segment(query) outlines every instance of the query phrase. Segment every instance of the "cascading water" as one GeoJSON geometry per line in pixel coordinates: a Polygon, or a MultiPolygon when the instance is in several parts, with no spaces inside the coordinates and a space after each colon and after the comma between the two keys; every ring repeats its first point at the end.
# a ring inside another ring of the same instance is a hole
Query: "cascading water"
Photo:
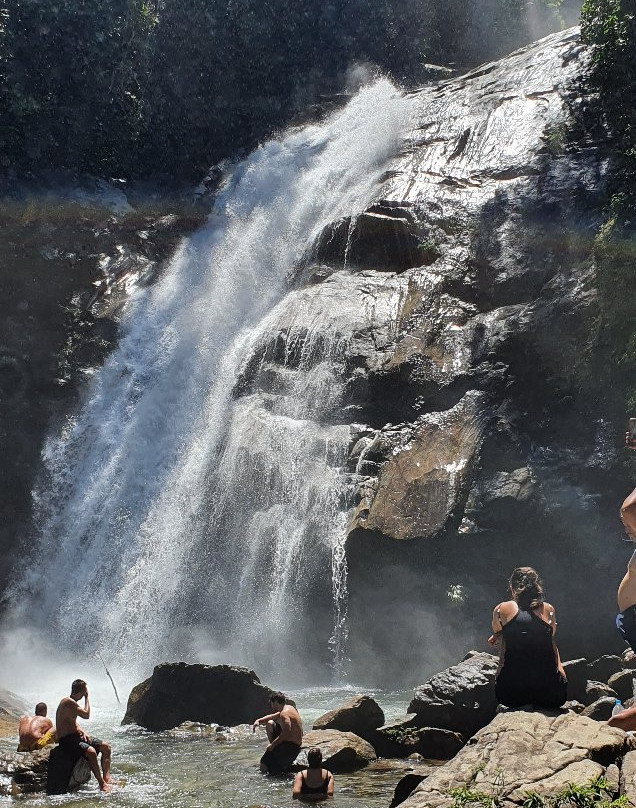
{"type": "MultiPolygon", "coordinates": [[[[152,289],[135,289],[125,310],[119,346],[93,378],[83,408],[47,446],[45,457],[50,483],[37,492],[41,541],[15,594],[39,593],[28,618],[37,626],[57,630],[64,646],[86,652],[102,647],[132,671],[178,655],[256,665],[259,671],[292,670],[295,658],[305,653],[306,669],[323,656],[304,619],[307,602],[333,592],[335,613],[332,640],[336,667],[342,663],[346,602],[345,515],[338,482],[351,432],[346,420],[336,418],[343,386],[338,372],[346,342],[330,311],[316,310],[301,288],[283,297],[288,279],[317,236],[333,221],[360,213],[370,202],[408,124],[410,104],[384,79],[366,88],[322,125],[314,125],[262,146],[230,175],[204,228],[182,244],[162,279],[152,289]]],[[[397,317],[399,282],[386,291],[387,316],[397,317]]],[[[355,299],[346,313],[362,328],[369,314],[355,299]]],[[[338,292],[338,272],[324,285],[338,292]]]]}

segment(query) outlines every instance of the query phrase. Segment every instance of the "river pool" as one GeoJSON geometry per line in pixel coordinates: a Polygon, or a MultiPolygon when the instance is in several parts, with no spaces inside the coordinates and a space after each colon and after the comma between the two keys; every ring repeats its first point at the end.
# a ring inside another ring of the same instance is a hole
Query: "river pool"
{"type": "MultiPolygon", "coordinates": [[[[214,727],[196,725],[187,731],[177,730],[153,734],[134,726],[120,726],[123,710],[115,703],[104,708],[94,701],[92,721],[83,723],[88,732],[111,742],[113,746],[113,779],[121,783],[109,794],[101,795],[94,780],[72,795],[57,797],[30,796],[17,799],[0,798],[0,805],[104,807],[104,800],[117,807],[146,808],[280,808],[299,804],[291,800],[291,775],[284,778],[269,778],[259,773],[258,762],[266,744],[264,731],[253,734],[250,727],[238,727],[229,732],[216,732],[214,727]]],[[[387,808],[401,772],[380,762],[356,773],[336,775],[336,797],[330,804],[339,808],[387,808]]],[[[383,708],[387,722],[404,715],[412,692],[372,691],[348,687],[307,689],[289,692],[300,710],[306,730],[310,729],[315,718],[359,693],[371,694],[383,708]]],[[[7,752],[15,750],[15,739],[0,739],[0,749],[7,752]]]]}

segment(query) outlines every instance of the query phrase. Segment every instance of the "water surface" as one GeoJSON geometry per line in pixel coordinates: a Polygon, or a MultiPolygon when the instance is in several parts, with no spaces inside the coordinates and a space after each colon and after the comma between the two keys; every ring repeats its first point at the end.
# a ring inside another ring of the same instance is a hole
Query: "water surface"
{"type": "MultiPolygon", "coordinates": [[[[254,734],[247,725],[218,733],[213,726],[200,725],[187,731],[175,730],[159,733],[148,732],[136,726],[120,726],[122,711],[116,704],[103,710],[96,702],[93,708],[94,719],[83,724],[89,732],[111,742],[113,746],[113,778],[122,783],[108,795],[101,795],[94,780],[72,795],[49,798],[37,795],[15,800],[0,797],[0,805],[57,806],[103,807],[106,800],[114,808],[151,806],[157,808],[278,808],[299,804],[291,799],[292,775],[282,778],[271,778],[261,775],[257,766],[266,744],[264,730],[254,734]]],[[[329,804],[343,808],[386,808],[402,772],[380,765],[354,773],[336,775],[336,798],[329,804]]],[[[365,692],[375,697],[384,710],[387,722],[404,715],[411,692],[371,691],[347,687],[306,689],[289,694],[296,700],[307,731],[318,716],[351,698],[355,694],[365,692]]],[[[12,751],[15,747],[15,739],[1,739],[0,751],[12,751]]]]}

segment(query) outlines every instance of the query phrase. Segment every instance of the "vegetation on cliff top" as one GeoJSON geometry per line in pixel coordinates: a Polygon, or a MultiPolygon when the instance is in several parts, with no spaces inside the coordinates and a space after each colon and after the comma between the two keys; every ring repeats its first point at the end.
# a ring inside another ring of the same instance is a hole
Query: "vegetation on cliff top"
{"type": "Polygon", "coordinates": [[[468,67],[499,56],[564,24],[559,11],[562,0],[427,0],[167,0],[0,0],[0,168],[21,174],[59,167],[121,177],[165,175],[169,180],[199,178],[212,163],[248,147],[346,86],[355,64],[378,69],[409,85],[423,80],[426,61],[468,67]]]}
{"type": "Polygon", "coordinates": [[[612,380],[619,388],[624,397],[626,408],[630,414],[636,413],[636,385],[633,380],[636,369],[636,251],[636,11],[633,0],[585,0],[581,15],[582,37],[592,48],[592,82],[598,92],[598,103],[604,117],[604,125],[608,134],[608,156],[611,162],[609,200],[605,221],[595,240],[594,251],[597,268],[597,283],[600,313],[597,341],[607,358],[612,380]]]}

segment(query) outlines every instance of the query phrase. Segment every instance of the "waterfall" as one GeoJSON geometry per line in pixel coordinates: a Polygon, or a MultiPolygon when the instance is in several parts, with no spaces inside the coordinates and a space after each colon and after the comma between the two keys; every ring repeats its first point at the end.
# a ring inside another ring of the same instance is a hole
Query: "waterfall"
{"type": "MultiPolygon", "coordinates": [[[[23,619],[57,635],[62,646],[87,653],[99,647],[128,669],[144,671],[158,661],[180,657],[251,664],[263,672],[293,668],[297,656],[305,654],[305,671],[329,654],[317,645],[307,615],[308,604],[329,598],[333,663],[339,668],[344,660],[346,601],[345,513],[340,475],[351,435],[347,418],[341,416],[343,329],[336,328],[337,312],[319,309],[303,289],[288,290],[290,277],[320,233],[332,222],[361,213],[374,199],[389,161],[396,153],[409,121],[410,103],[385,79],[367,87],[322,124],[305,127],[261,146],[228,176],[205,227],[182,243],[160,280],[150,289],[134,289],[124,311],[118,347],[91,379],[81,409],[45,447],[46,481],[35,493],[40,538],[14,594],[16,603],[27,593],[37,593],[23,619]]],[[[363,324],[373,314],[364,308],[364,272],[356,282],[361,297],[344,306],[343,316],[363,324]]],[[[323,286],[332,290],[336,309],[348,271],[342,266],[323,286]]],[[[388,284],[385,302],[391,317],[397,316],[398,283],[388,284]]]]}

